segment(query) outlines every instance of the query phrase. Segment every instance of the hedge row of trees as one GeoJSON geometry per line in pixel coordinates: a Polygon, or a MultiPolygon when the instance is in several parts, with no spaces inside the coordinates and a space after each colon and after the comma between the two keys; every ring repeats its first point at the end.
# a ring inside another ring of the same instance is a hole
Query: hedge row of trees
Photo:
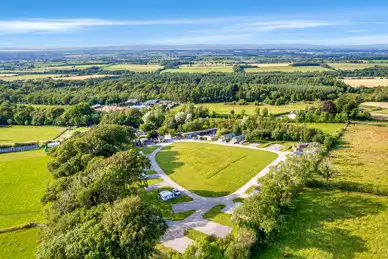
{"type": "Polygon", "coordinates": [[[137,195],[148,184],[142,177],[149,164],[149,160],[138,152],[132,149],[133,130],[122,126],[114,125],[102,125],[93,128],[87,132],[78,134],[64,142],[50,153],[52,159],[48,167],[56,180],[48,189],[42,201],[49,206],[48,226],[41,231],[41,242],[37,251],[37,258],[149,258],[155,251],[155,246],[167,228],[161,212],[145,202],[137,195]]]}
{"type": "Polygon", "coordinates": [[[274,103],[282,97],[283,102],[322,99],[335,99],[339,93],[349,90],[347,86],[342,82],[330,76],[302,75],[290,75],[286,74],[270,75],[232,73],[228,74],[205,74],[165,73],[161,74],[153,73],[136,73],[129,76],[124,76],[119,79],[75,81],[57,81],[48,79],[35,81],[20,82],[0,82],[0,101],[9,101],[13,103],[20,103],[61,105],[75,104],[85,102],[92,104],[106,104],[119,103],[125,101],[129,98],[136,98],[143,100],[156,98],[173,100],[180,102],[225,102],[243,99],[250,101],[265,101],[274,103]]]}
{"type": "Polygon", "coordinates": [[[87,104],[83,103],[66,107],[36,107],[28,105],[12,105],[8,102],[0,103],[0,125],[47,125],[70,126],[85,126],[94,125],[99,123],[106,124],[115,124],[135,127],[139,127],[142,122],[141,118],[143,115],[141,111],[137,109],[130,109],[107,112],[98,112],[93,109],[87,104]]]}

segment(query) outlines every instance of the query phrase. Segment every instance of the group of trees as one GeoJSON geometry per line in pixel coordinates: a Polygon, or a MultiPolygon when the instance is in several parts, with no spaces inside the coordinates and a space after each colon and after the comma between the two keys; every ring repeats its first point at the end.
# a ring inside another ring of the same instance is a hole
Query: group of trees
{"type": "Polygon", "coordinates": [[[359,105],[361,101],[360,97],[358,96],[348,94],[344,94],[334,101],[329,100],[322,102],[319,108],[312,107],[308,108],[304,111],[299,111],[296,116],[296,122],[334,122],[341,123],[346,122],[350,119],[357,120],[370,120],[371,116],[369,112],[360,110],[359,105]]]}
{"type": "Polygon", "coordinates": [[[52,125],[75,126],[73,125],[82,126],[86,126],[98,123],[100,115],[99,113],[92,109],[91,109],[89,105],[84,103],[67,107],[35,107],[27,105],[12,105],[8,102],[0,103],[0,125],[52,125]]]}
{"type": "Polygon", "coordinates": [[[100,125],[84,133],[80,133],[72,137],[50,152],[51,160],[48,167],[56,180],[47,190],[42,202],[49,205],[49,221],[47,227],[42,230],[41,241],[37,253],[37,258],[147,258],[154,253],[154,248],[167,228],[166,224],[160,212],[139,198],[138,193],[147,184],[142,176],[149,165],[149,160],[138,152],[132,149],[133,130],[122,126],[114,125],[100,125]]]}
{"type": "Polygon", "coordinates": [[[86,102],[92,104],[98,103],[103,104],[121,103],[129,98],[137,98],[141,100],[160,98],[181,102],[192,102],[196,103],[207,102],[227,102],[242,99],[249,101],[265,101],[269,103],[274,103],[279,99],[283,99],[282,103],[290,101],[324,99],[333,99],[349,88],[344,83],[330,76],[302,75],[290,75],[286,74],[272,75],[248,74],[235,73],[225,74],[198,74],[176,73],[135,73],[128,76],[123,76],[118,79],[74,81],[58,81],[47,79],[37,81],[17,82],[0,82],[0,101],[5,101],[35,104],[66,105],[86,102]]]}
{"type": "Polygon", "coordinates": [[[29,105],[12,105],[8,102],[0,103],[0,125],[47,125],[70,126],[85,126],[94,125],[99,123],[106,124],[115,124],[135,127],[139,127],[142,122],[143,113],[137,109],[129,109],[106,112],[99,112],[93,109],[87,103],[82,103],[65,107],[58,106],[56,107],[36,107],[29,105]]]}

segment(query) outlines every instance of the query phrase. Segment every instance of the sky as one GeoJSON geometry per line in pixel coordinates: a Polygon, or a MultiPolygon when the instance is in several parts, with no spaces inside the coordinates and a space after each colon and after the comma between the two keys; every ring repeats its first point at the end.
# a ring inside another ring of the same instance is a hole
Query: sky
{"type": "Polygon", "coordinates": [[[355,0],[265,0],[246,1],[192,0],[137,1],[129,0],[94,1],[84,0],[49,1],[35,0],[6,0],[1,2],[0,17],[0,48],[35,48],[122,46],[139,45],[181,45],[204,44],[248,44],[252,45],[277,44],[297,44],[330,45],[365,45],[388,44],[388,1],[384,0],[359,1],[355,0]]]}

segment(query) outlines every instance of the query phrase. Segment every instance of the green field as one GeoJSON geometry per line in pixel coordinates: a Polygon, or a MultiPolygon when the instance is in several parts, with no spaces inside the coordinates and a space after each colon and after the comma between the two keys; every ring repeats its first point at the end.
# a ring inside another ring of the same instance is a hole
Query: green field
{"type": "Polygon", "coordinates": [[[376,65],[381,66],[387,66],[388,64],[381,63],[329,63],[328,65],[336,69],[341,70],[352,70],[370,68],[376,66],[376,65]]]}
{"type": "Polygon", "coordinates": [[[388,109],[383,109],[379,110],[372,112],[378,114],[388,115],[388,109]]]}
{"type": "Polygon", "coordinates": [[[24,259],[35,258],[35,253],[37,246],[37,242],[38,238],[39,230],[38,228],[31,228],[33,229],[28,229],[11,232],[5,233],[0,234],[0,258],[5,258],[10,259],[17,258],[24,259]]]}
{"type": "Polygon", "coordinates": [[[314,105],[312,103],[302,102],[297,102],[279,106],[263,104],[257,106],[250,102],[248,105],[240,105],[236,104],[236,105],[220,103],[210,103],[198,104],[198,106],[203,106],[209,109],[210,113],[213,111],[217,113],[226,115],[230,114],[231,110],[234,110],[235,114],[241,114],[244,109],[248,115],[253,115],[255,112],[255,110],[258,106],[262,110],[263,108],[267,108],[269,113],[271,113],[275,115],[287,113],[294,110],[304,110],[306,107],[314,105]]]}
{"type": "Polygon", "coordinates": [[[356,125],[350,124],[347,129],[338,148],[337,148],[329,153],[328,161],[332,163],[335,169],[340,172],[332,181],[344,184],[358,185],[361,187],[370,189],[383,191],[388,193],[388,157],[387,153],[388,149],[388,127],[383,127],[368,125],[356,125]]]}
{"type": "Polygon", "coordinates": [[[207,212],[205,213],[203,217],[208,220],[211,221],[227,226],[233,228],[237,226],[232,222],[231,218],[231,214],[229,214],[222,212],[222,209],[224,209],[225,205],[216,205],[207,212]]]}
{"type": "Polygon", "coordinates": [[[297,197],[294,203],[294,208],[286,218],[286,222],[275,239],[257,258],[283,258],[284,253],[289,253],[288,258],[312,258],[316,259],[325,258],[387,258],[388,250],[388,226],[387,222],[388,216],[388,198],[374,195],[336,191],[331,191],[316,189],[306,189],[297,197]]]}
{"type": "Polygon", "coordinates": [[[321,130],[325,133],[330,134],[338,133],[341,129],[343,129],[345,125],[342,123],[305,123],[299,125],[306,125],[308,129],[309,128],[316,128],[321,130]]]}
{"type": "Polygon", "coordinates": [[[0,144],[19,142],[41,141],[46,140],[50,140],[58,135],[65,130],[65,127],[49,126],[8,126],[6,127],[0,127],[0,144]]]}
{"type": "Polygon", "coordinates": [[[48,78],[55,78],[60,76],[61,75],[53,74],[31,74],[29,75],[22,75],[12,76],[8,76],[2,77],[0,74],[0,80],[7,81],[25,80],[30,80],[48,78]]]}
{"type": "Polygon", "coordinates": [[[155,150],[160,147],[159,145],[155,145],[153,146],[144,146],[139,148],[145,155],[149,155],[150,154],[155,150]]]}
{"type": "Polygon", "coordinates": [[[163,73],[169,72],[172,73],[201,73],[220,72],[224,72],[222,73],[229,72],[233,72],[233,66],[219,66],[221,67],[213,66],[215,67],[209,66],[210,67],[204,66],[196,66],[188,67],[186,66],[182,67],[182,66],[177,69],[168,69],[163,71],[163,73]]]}
{"type": "Polygon", "coordinates": [[[245,72],[249,73],[266,72],[317,72],[330,71],[330,69],[324,68],[320,66],[265,66],[265,64],[262,66],[260,66],[256,68],[247,68],[246,67],[245,72]]]}
{"type": "Polygon", "coordinates": [[[138,64],[115,64],[117,65],[112,65],[104,67],[104,70],[116,71],[119,70],[125,70],[137,72],[150,72],[155,71],[163,67],[157,64],[150,64],[146,65],[138,64]]]}
{"type": "Polygon", "coordinates": [[[156,159],[160,167],[176,182],[187,189],[200,195],[210,197],[223,196],[232,193],[253,177],[272,161],[276,159],[277,155],[271,152],[234,147],[211,144],[181,142],[167,146],[156,154],[156,159]]]}
{"type": "Polygon", "coordinates": [[[46,167],[49,158],[43,150],[37,150],[35,151],[29,151],[4,154],[0,154],[0,215],[0,228],[5,228],[29,222],[40,222],[44,221],[44,217],[42,213],[42,206],[40,201],[51,178],[50,174],[46,167]]]}

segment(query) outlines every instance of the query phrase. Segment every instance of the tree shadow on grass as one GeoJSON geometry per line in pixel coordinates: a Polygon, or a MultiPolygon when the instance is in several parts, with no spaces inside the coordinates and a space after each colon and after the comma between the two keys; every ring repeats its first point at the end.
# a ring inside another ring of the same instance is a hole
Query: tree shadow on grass
{"type": "Polygon", "coordinates": [[[156,154],[156,160],[158,164],[164,172],[168,175],[174,173],[175,169],[176,169],[183,166],[184,164],[183,162],[179,162],[179,152],[173,151],[171,146],[166,146],[156,154]]]}
{"type": "Polygon", "coordinates": [[[297,197],[294,203],[294,208],[289,211],[286,216],[286,223],[280,230],[274,241],[264,252],[263,256],[258,256],[258,258],[265,258],[282,257],[285,252],[289,253],[289,258],[308,258],[292,254],[293,251],[307,250],[320,251],[332,258],[353,258],[356,253],[368,251],[365,241],[360,237],[351,233],[349,230],[345,229],[348,224],[358,224],[353,222],[341,223],[342,220],[358,218],[379,213],[386,208],[386,206],[370,197],[361,196],[342,192],[326,191],[318,189],[311,189],[305,191],[297,197]]]}

